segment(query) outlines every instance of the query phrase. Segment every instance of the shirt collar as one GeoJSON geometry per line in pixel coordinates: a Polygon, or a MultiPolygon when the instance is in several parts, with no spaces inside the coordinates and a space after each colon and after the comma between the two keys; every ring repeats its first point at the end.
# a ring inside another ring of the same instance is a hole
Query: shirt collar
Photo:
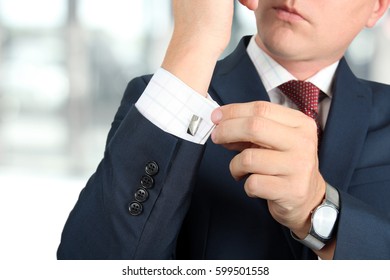
{"type": "MultiPolygon", "coordinates": [[[[256,44],[255,39],[253,35],[247,48],[247,52],[255,67],[258,72],[261,79],[267,92],[269,92],[285,82],[292,80],[297,80],[295,77],[268,55],[256,44]]],[[[323,69],[307,80],[307,81],[312,83],[328,96],[332,97],[331,87],[334,75],[338,65],[340,61],[338,61],[323,69]]]]}

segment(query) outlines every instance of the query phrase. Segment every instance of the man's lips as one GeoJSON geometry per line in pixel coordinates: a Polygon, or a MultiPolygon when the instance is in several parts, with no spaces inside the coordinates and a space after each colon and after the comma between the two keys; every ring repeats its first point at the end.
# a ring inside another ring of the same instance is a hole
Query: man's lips
{"type": "Polygon", "coordinates": [[[301,21],[306,19],[295,9],[290,7],[285,6],[281,6],[279,7],[274,7],[275,12],[276,10],[277,15],[281,20],[290,21],[290,22],[295,21],[301,21]]]}

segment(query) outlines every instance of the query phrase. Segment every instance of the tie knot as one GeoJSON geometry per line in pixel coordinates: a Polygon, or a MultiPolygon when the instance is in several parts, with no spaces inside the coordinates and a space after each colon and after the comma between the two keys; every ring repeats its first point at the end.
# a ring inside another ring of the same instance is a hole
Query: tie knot
{"type": "Polygon", "coordinates": [[[311,83],[302,81],[292,80],[279,86],[279,89],[290,99],[296,104],[299,110],[308,116],[314,119],[317,125],[317,133],[319,144],[322,136],[322,131],[319,118],[318,111],[318,106],[320,91],[320,89],[311,83]]]}
{"type": "Polygon", "coordinates": [[[279,89],[291,100],[297,105],[298,109],[307,115],[315,119],[317,118],[318,112],[318,101],[320,92],[319,88],[312,84],[313,83],[303,81],[291,80],[279,86],[279,89]]]}

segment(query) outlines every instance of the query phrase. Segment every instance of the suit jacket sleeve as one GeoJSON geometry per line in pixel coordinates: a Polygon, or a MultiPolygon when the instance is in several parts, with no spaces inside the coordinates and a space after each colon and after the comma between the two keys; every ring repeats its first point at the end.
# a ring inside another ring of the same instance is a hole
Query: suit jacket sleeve
{"type": "Polygon", "coordinates": [[[351,195],[343,192],[341,194],[341,211],[337,236],[337,242],[334,259],[390,259],[390,217],[384,213],[378,211],[372,207],[351,195]]]}
{"type": "MultiPolygon", "coordinates": [[[[337,233],[336,247],[334,255],[335,260],[390,260],[390,217],[376,209],[372,206],[346,192],[340,192],[341,210],[338,224],[337,233]]],[[[305,259],[317,259],[317,256],[310,250],[306,248],[306,253],[308,257],[302,257],[305,259]]]]}
{"type": "Polygon", "coordinates": [[[203,151],[203,146],[184,141],[164,132],[152,124],[137,111],[134,104],[144,90],[150,77],[136,78],[129,83],[109,133],[103,158],[96,171],[82,191],[74,208],[70,214],[63,231],[60,245],[57,254],[58,259],[166,259],[173,258],[178,234],[185,215],[188,209],[196,171],[203,151]],[[148,200],[142,203],[143,209],[142,213],[137,216],[130,215],[128,206],[134,199],[134,194],[140,186],[140,179],[145,173],[145,165],[154,160],[160,169],[154,177],[154,186],[148,190],[149,195],[148,200]]]}

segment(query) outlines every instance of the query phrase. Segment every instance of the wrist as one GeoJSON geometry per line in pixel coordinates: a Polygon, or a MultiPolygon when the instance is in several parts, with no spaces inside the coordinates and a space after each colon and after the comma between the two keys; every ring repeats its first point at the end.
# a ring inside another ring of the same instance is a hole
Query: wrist
{"type": "Polygon", "coordinates": [[[323,180],[319,180],[319,181],[317,189],[319,189],[312,202],[305,212],[305,216],[304,221],[297,225],[293,228],[290,228],[294,235],[300,239],[304,239],[306,237],[310,230],[312,225],[312,215],[315,210],[323,203],[326,198],[326,193],[327,183],[322,179],[323,180]]]}
{"type": "Polygon", "coordinates": [[[222,51],[217,48],[212,48],[209,44],[205,44],[206,40],[185,38],[176,39],[178,35],[172,37],[172,39],[167,50],[162,66],[166,70],[173,74],[197,92],[205,96],[206,96],[213,72],[217,61],[222,51]]]}

